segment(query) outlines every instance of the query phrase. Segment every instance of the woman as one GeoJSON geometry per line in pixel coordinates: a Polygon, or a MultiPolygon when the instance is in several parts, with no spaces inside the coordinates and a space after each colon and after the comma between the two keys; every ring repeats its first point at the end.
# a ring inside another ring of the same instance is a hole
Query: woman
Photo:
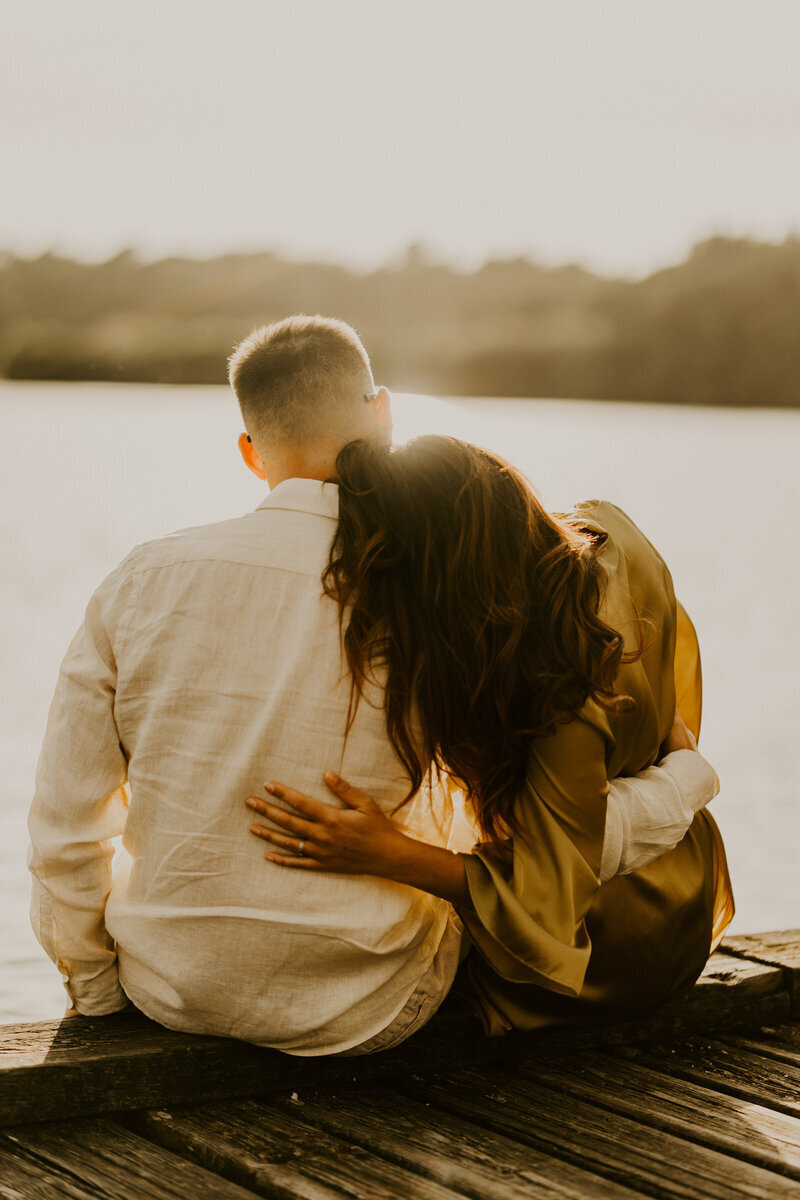
{"type": "Polygon", "coordinates": [[[712,817],[701,811],[680,844],[647,866],[599,886],[609,777],[634,774],[653,763],[673,724],[677,700],[698,733],[700,701],[699,661],[691,623],[677,607],[668,570],[655,550],[628,518],[611,504],[592,502],[563,517],[546,513],[521,475],[501,458],[453,439],[425,436],[396,451],[367,442],[351,443],[339,455],[340,515],[323,586],[337,602],[353,685],[352,712],[366,680],[375,674],[385,687],[388,734],[411,779],[410,797],[423,785],[431,765],[463,790],[481,839],[469,854],[457,854],[407,838],[365,797],[334,776],[325,778],[346,808],[322,805],[278,783],[267,788],[298,814],[253,798],[247,802],[274,824],[253,829],[277,847],[266,857],[289,868],[380,875],[441,896],[455,904],[479,953],[469,955],[469,982],[487,1032],[636,1016],[694,981],[734,913],[722,841],[712,817]]]}

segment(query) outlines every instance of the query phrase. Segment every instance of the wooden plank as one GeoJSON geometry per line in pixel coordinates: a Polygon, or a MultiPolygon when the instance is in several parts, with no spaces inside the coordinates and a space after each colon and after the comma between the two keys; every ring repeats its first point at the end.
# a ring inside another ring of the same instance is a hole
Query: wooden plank
{"type": "Polygon", "coordinates": [[[751,1028],[764,1023],[777,1024],[790,1019],[790,999],[785,978],[779,967],[743,960],[718,949],[711,957],[693,989],[682,997],[666,1005],[656,1013],[651,1030],[658,1036],[656,1024],[665,1024],[664,1017],[673,1017],[676,1030],[687,1033],[725,1029],[751,1028]]]}
{"type": "Polygon", "coordinates": [[[664,1006],[655,1016],[684,1014],[688,1027],[709,1016],[716,1028],[728,1024],[728,1017],[743,1018],[753,1024],[751,1013],[757,1011],[759,1003],[774,997],[781,997],[788,1008],[788,994],[785,980],[780,967],[745,960],[718,950],[712,955],[694,987],[682,997],[664,1006]]]}
{"type": "MultiPolygon", "coordinates": [[[[186,1035],[164,1029],[141,1014],[128,1012],[101,1018],[81,1018],[3,1027],[0,1033],[0,1126],[119,1111],[194,1103],[294,1090],[298,1087],[346,1085],[356,1077],[367,1079],[393,1071],[408,1072],[423,1047],[423,1061],[449,1061],[448,1053],[476,1043],[477,1020],[459,1013],[438,1027],[438,1038],[423,1030],[428,1042],[409,1044],[379,1056],[356,1059],[330,1058],[299,1058],[231,1039],[186,1035]]],[[[490,1054],[496,1053],[491,1042],[480,1038],[490,1054]]]]}
{"type": "Polygon", "coordinates": [[[666,1200],[731,1200],[747,1196],[751,1200],[797,1200],[797,1182],[738,1159],[734,1165],[727,1155],[602,1109],[534,1082],[497,1073],[492,1077],[466,1070],[433,1080],[409,1081],[408,1088],[415,1097],[485,1127],[628,1186],[666,1200]]]}
{"type": "Polygon", "coordinates": [[[76,1188],[84,1187],[84,1194],[117,1200],[196,1200],[200,1197],[212,1197],[216,1200],[253,1200],[251,1193],[161,1148],[106,1119],[45,1123],[34,1126],[17,1127],[0,1133],[0,1145],[33,1162],[43,1170],[68,1176],[76,1188]]]}
{"type": "Polygon", "coordinates": [[[727,952],[758,957],[765,953],[779,963],[797,962],[800,954],[800,927],[794,929],[737,935],[725,937],[720,947],[727,952]]]}
{"type": "Polygon", "coordinates": [[[791,1048],[800,1047],[800,1021],[790,1024],[784,1024],[761,1026],[752,1034],[760,1039],[767,1039],[776,1045],[781,1045],[791,1048]]]}
{"type": "Polygon", "coordinates": [[[784,1114],[662,1073],[605,1053],[592,1053],[575,1058],[566,1069],[562,1060],[547,1058],[537,1062],[521,1064],[515,1073],[632,1119],[800,1180],[800,1121],[784,1114]]]}
{"type": "Polygon", "coordinates": [[[800,1069],[753,1053],[747,1050],[706,1039],[692,1039],[677,1045],[652,1046],[629,1050],[630,1057],[646,1066],[740,1098],[800,1118],[800,1069]]]}
{"type": "Polygon", "coordinates": [[[734,936],[724,939],[723,946],[726,952],[741,956],[748,960],[780,967],[784,973],[792,1000],[792,1015],[800,1017],[800,928],[777,932],[734,936]]]}
{"type": "Polygon", "coordinates": [[[70,1018],[58,1021],[0,1027],[0,1126],[145,1108],[163,1107],[295,1090],[299,1087],[347,1085],[356,1077],[365,1081],[395,1072],[405,1074],[426,1062],[432,1069],[463,1054],[477,1060],[509,1053],[503,1045],[481,1037],[478,1022],[471,1014],[455,1011],[394,1051],[361,1058],[307,1058],[292,1056],[231,1039],[186,1035],[164,1029],[141,1014],[128,1012],[101,1018],[70,1018]]]}
{"type": "Polygon", "coordinates": [[[134,1011],[103,1018],[79,1018],[0,1028],[0,1126],[133,1109],[162,1107],[297,1090],[301,1088],[343,1086],[356,1078],[365,1083],[421,1071],[446,1070],[453,1062],[502,1063],[540,1052],[541,1047],[638,1043],[694,1032],[724,1028],[726,1032],[787,1020],[789,1000],[782,969],[717,952],[692,991],[643,1021],[593,1029],[547,1030],[500,1039],[483,1039],[475,1018],[452,1002],[416,1037],[391,1052],[354,1059],[297,1058],[229,1039],[185,1035],[164,1029],[134,1011]]]}
{"type": "Polygon", "coordinates": [[[793,1046],[783,1042],[778,1042],[766,1036],[757,1037],[731,1036],[718,1038],[727,1045],[747,1050],[764,1057],[775,1059],[793,1066],[800,1067],[800,1045],[793,1046]]]}
{"type": "Polygon", "coordinates": [[[294,1111],[288,1114],[274,1107],[246,1101],[223,1106],[205,1106],[187,1111],[161,1111],[137,1114],[129,1119],[133,1127],[168,1149],[184,1156],[262,1196],[319,1200],[345,1196],[360,1200],[454,1200],[464,1194],[379,1158],[344,1138],[327,1135],[300,1119],[294,1111]]]}
{"type": "Polygon", "coordinates": [[[87,1115],[166,1102],[178,1103],[252,1091],[258,1084],[263,1051],[227,1040],[186,1036],[167,1031],[139,1014],[123,1014],[100,1018],[73,1018],[30,1025],[4,1027],[0,1039],[0,1125],[87,1115]]]}
{"type": "Polygon", "coordinates": [[[374,1087],[367,1093],[353,1091],[330,1098],[304,1094],[296,1100],[273,1102],[290,1116],[301,1116],[304,1122],[357,1143],[372,1155],[389,1160],[478,1200],[616,1200],[632,1200],[643,1195],[534,1149],[385,1088],[374,1087]]]}
{"type": "Polygon", "coordinates": [[[108,1194],[78,1180],[70,1172],[53,1165],[43,1164],[21,1152],[16,1152],[4,1138],[0,1137],[0,1196],[5,1200],[108,1200],[108,1194]]]}
{"type": "Polygon", "coordinates": [[[719,994],[722,988],[738,993],[739,998],[753,999],[783,990],[784,984],[782,972],[778,966],[747,960],[723,950],[716,950],[709,959],[695,986],[705,990],[710,994],[719,994]]]}

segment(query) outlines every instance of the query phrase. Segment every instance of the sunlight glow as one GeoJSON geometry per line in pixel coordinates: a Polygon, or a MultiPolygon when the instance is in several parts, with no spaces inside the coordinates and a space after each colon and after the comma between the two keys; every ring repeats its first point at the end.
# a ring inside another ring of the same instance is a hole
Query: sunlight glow
{"type": "Polygon", "coordinates": [[[611,272],[641,272],[681,256],[691,242],[715,232],[779,240],[800,224],[800,71],[800,6],[789,0],[760,5],[744,0],[707,0],[702,4],[641,5],[640,0],[562,0],[475,1],[407,0],[401,7],[364,0],[302,0],[170,1],[75,0],[43,6],[12,0],[4,6],[4,37],[0,57],[0,144],[6,184],[0,203],[0,249],[31,253],[50,248],[102,258],[130,244],[150,255],[266,248],[369,266],[396,256],[414,239],[461,266],[473,266],[487,255],[529,254],[548,262],[576,261],[611,272]]]}

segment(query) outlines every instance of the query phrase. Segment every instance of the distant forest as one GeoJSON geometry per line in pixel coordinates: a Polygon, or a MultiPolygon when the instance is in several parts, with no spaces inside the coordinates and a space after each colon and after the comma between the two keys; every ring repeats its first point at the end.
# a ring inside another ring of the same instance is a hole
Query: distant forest
{"type": "Polygon", "coordinates": [[[227,358],[234,344],[255,326],[301,311],[342,317],[358,329],[371,355],[376,381],[401,390],[457,395],[629,399],[686,404],[800,407],[800,236],[779,245],[716,237],[696,245],[684,262],[639,280],[604,278],[574,265],[549,269],[524,258],[490,261],[470,274],[431,261],[419,247],[411,246],[403,261],[365,274],[332,265],[288,261],[271,253],[228,255],[204,261],[175,257],[147,263],[128,251],[102,264],[89,264],[47,254],[31,260],[0,254],[0,375],[10,379],[224,383],[227,358]]]}

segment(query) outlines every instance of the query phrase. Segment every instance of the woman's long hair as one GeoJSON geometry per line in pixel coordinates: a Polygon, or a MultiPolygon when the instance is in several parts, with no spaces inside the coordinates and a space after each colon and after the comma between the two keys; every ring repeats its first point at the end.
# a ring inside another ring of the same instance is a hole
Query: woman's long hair
{"type": "Polygon", "coordinates": [[[323,578],[324,591],[337,601],[344,649],[352,680],[350,725],[367,681],[382,671],[389,738],[412,779],[408,799],[420,788],[431,762],[463,782],[484,838],[499,839],[518,829],[513,806],[524,780],[532,739],[552,733],[559,722],[569,720],[590,697],[613,709],[623,700],[614,690],[615,675],[623,657],[623,638],[598,616],[606,575],[595,554],[598,535],[545,511],[522,475],[498,456],[450,437],[425,435],[396,450],[370,439],[347,444],[335,462],[340,492],[339,523],[323,578]]]}

